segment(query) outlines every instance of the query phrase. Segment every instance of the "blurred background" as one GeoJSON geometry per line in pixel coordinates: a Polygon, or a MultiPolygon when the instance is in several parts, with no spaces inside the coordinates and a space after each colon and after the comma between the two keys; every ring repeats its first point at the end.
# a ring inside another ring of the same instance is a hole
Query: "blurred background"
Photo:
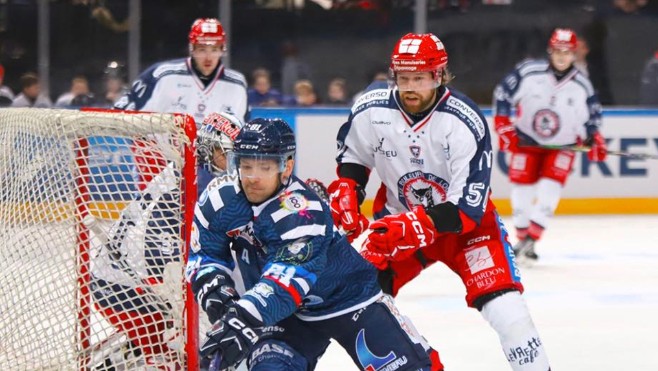
{"type": "Polygon", "coordinates": [[[21,90],[20,77],[27,72],[39,73],[42,87],[53,101],[71,89],[72,79],[79,75],[85,77],[98,105],[111,104],[109,80],[124,87],[142,70],[157,61],[188,56],[187,34],[194,19],[200,17],[218,17],[225,26],[229,37],[228,65],[246,75],[250,87],[264,69],[272,87],[293,96],[295,81],[307,80],[316,96],[304,105],[348,105],[353,97],[381,73],[387,71],[391,50],[398,38],[408,32],[433,32],[443,40],[449,55],[449,67],[456,78],[451,85],[464,92],[481,105],[490,106],[493,87],[523,57],[545,56],[548,37],[555,27],[570,27],[578,33],[580,40],[580,65],[589,75],[604,105],[633,106],[641,104],[639,94],[641,77],[646,64],[658,55],[658,0],[265,0],[0,0],[0,62],[4,67],[4,85],[16,92],[21,90]]]}

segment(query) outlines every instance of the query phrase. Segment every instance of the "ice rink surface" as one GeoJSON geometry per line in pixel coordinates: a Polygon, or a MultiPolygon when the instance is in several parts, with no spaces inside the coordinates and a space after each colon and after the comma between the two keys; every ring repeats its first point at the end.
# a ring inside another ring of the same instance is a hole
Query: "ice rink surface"
{"type": "MultiPolygon", "coordinates": [[[[658,216],[613,215],[609,216],[559,216],[554,218],[537,247],[539,262],[532,268],[522,269],[522,280],[526,290],[524,295],[548,353],[553,371],[658,371],[658,216]]],[[[475,309],[467,308],[464,299],[465,291],[460,279],[440,262],[425,271],[414,281],[402,289],[396,301],[402,312],[411,318],[420,331],[439,352],[447,371],[511,371],[500,346],[496,334],[475,309]]],[[[340,347],[332,343],[316,369],[321,371],[357,369],[340,347]]],[[[513,234],[510,217],[503,220],[513,234]]]]}

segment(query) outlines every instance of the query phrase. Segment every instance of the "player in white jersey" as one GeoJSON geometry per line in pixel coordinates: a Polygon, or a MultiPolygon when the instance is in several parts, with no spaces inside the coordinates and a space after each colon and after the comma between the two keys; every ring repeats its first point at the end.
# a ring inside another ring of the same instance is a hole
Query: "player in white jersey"
{"type": "MultiPolygon", "coordinates": [[[[94,227],[95,223],[90,226],[102,243],[93,259],[91,273],[92,277],[91,290],[100,314],[144,352],[148,361],[158,362],[158,357],[166,354],[170,350],[163,338],[170,318],[176,315],[160,293],[161,289],[167,288],[167,272],[172,272],[181,267],[182,262],[177,259],[181,256],[179,221],[180,199],[178,169],[171,162],[141,190],[122,212],[120,217],[107,232],[94,227]]],[[[226,176],[226,155],[233,150],[233,142],[243,124],[235,117],[226,113],[212,113],[207,116],[197,134],[197,186],[202,192],[213,177],[226,176]]]]}
{"type": "Polygon", "coordinates": [[[370,233],[363,244],[362,255],[380,269],[380,282],[384,291],[396,295],[399,289],[436,261],[441,261],[459,275],[465,286],[467,304],[479,310],[496,332],[511,368],[516,371],[548,371],[549,367],[547,356],[521,293],[523,289],[505,229],[490,199],[490,177],[493,160],[489,130],[484,117],[475,103],[463,94],[446,86],[451,77],[447,69],[448,56],[442,42],[434,34],[407,34],[399,40],[392,54],[391,68],[392,88],[372,90],[362,95],[353,106],[348,120],[341,128],[338,135],[338,179],[329,186],[334,221],[351,235],[358,235],[362,226],[359,205],[371,170],[376,169],[383,182],[375,200],[373,212],[377,220],[370,225],[370,233]]]}
{"type": "Polygon", "coordinates": [[[573,166],[575,155],[573,151],[558,148],[582,143],[591,147],[588,155],[589,161],[603,161],[606,156],[606,143],[599,131],[601,120],[601,106],[590,81],[574,66],[577,38],[575,33],[568,29],[556,29],[549,40],[548,47],[549,60],[527,60],[522,62],[497,85],[494,92],[494,120],[499,139],[500,150],[512,152],[509,168],[509,178],[512,184],[511,198],[514,224],[518,241],[514,248],[518,261],[533,264],[538,257],[535,251],[535,242],[540,239],[560,200],[561,192],[573,166]],[[513,108],[517,109],[515,117],[511,118],[513,108]],[[551,149],[545,147],[558,147],[551,149]]]}
{"type": "Polygon", "coordinates": [[[222,26],[217,19],[198,19],[193,23],[188,37],[190,57],[157,63],[145,70],[132,85],[130,92],[118,100],[115,104],[116,109],[179,113],[186,113],[192,116],[197,123],[201,123],[209,112],[226,112],[234,115],[244,122],[248,119],[247,86],[244,75],[234,70],[226,68],[220,61],[226,50],[226,36],[222,26]]]}

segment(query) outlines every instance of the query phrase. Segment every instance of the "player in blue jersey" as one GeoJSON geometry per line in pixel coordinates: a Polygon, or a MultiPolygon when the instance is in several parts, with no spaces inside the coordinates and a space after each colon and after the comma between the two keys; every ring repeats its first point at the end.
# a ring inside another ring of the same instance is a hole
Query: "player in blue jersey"
{"type": "MultiPolygon", "coordinates": [[[[93,224],[89,225],[96,236],[103,242],[93,260],[91,290],[99,310],[103,316],[107,320],[144,352],[147,359],[155,361],[158,355],[166,354],[169,349],[163,336],[169,319],[173,314],[164,296],[158,294],[157,287],[162,285],[166,267],[180,268],[180,210],[179,174],[174,164],[170,163],[142,189],[138,191],[134,199],[122,212],[119,219],[113,224],[107,233],[93,224]]],[[[235,117],[226,113],[212,113],[207,116],[197,134],[197,182],[199,187],[205,187],[214,177],[226,175],[226,156],[233,148],[233,142],[243,124],[235,117]]]]}
{"type": "Polygon", "coordinates": [[[338,179],[329,186],[334,221],[355,239],[367,224],[359,208],[370,171],[376,169],[383,183],[376,196],[373,209],[376,221],[371,224],[361,253],[378,267],[384,291],[395,295],[406,284],[435,262],[441,261],[460,276],[466,289],[466,301],[469,306],[477,309],[497,333],[511,368],[516,371],[548,371],[549,367],[547,356],[521,293],[523,289],[506,231],[490,198],[490,177],[493,160],[489,130],[485,119],[476,104],[463,94],[449,87],[450,75],[447,69],[448,56],[442,41],[434,34],[407,34],[398,41],[391,58],[392,88],[372,90],[362,95],[353,106],[351,114],[338,133],[338,179]]]}
{"type": "Polygon", "coordinates": [[[200,18],[194,22],[188,35],[190,57],[156,63],[144,71],[133,84],[129,92],[115,103],[115,108],[127,110],[186,113],[192,116],[197,123],[201,123],[209,112],[227,112],[234,115],[244,122],[248,118],[247,87],[244,75],[237,71],[225,67],[220,60],[226,50],[226,36],[220,21],[212,18],[200,18]]]}
{"type": "Polygon", "coordinates": [[[211,182],[197,203],[192,233],[191,249],[186,274],[196,298],[214,324],[200,348],[203,357],[218,356],[220,369],[232,366],[247,358],[250,369],[271,371],[312,370],[333,338],[347,351],[360,370],[429,370],[430,364],[422,338],[411,330],[411,325],[399,313],[389,296],[383,295],[377,281],[376,269],[358,254],[334,226],[328,205],[304,183],[292,174],[296,147],[294,134],[286,122],[279,119],[255,119],[245,125],[236,139],[229,163],[237,169],[238,181],[217,178],[211,182]],[[246,290],[241,296],[237,294],[231,275],[237,264],[246,290]]]}

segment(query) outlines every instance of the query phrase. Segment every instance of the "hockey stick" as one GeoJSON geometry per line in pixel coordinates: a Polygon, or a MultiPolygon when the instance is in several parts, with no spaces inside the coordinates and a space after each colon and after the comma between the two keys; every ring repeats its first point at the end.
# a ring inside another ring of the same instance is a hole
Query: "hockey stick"
{"type": "Polygon", "coordinates": [[[313,178],[308,178],[305,182],[321,199],[323,201],[328,204],[330,204],[330,197],[327,188],[324,184],[324,183],[317,179],[313,178]]]}
{"type": "MultiPolygon", "coordinates": [[[[650,159],[658,159],[658,155],[647,154],[643,153],[632,153],[621,151],[608,150],[605,152],[609,155],[617,156],[632,159],[637,159],[641,160],[650,159]]],[[[568,150],[578,152],[588,152],[592,149],[590,147],[579,145],[568,145],[564,146],[560,145],[540,145],[539,148],[561,150],[568,150]]]]}

